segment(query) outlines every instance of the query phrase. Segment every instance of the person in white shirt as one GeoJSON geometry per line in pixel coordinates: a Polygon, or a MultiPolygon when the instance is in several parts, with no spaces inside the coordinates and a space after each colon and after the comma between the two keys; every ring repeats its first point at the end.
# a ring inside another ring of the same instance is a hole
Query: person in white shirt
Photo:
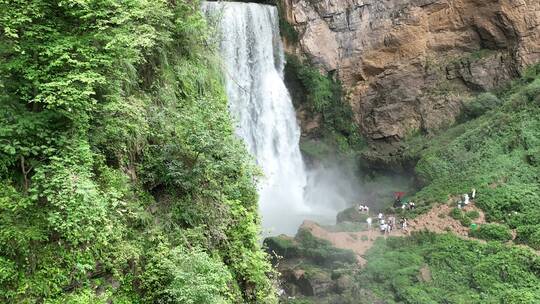
{"type": "Polygon", "coordinates": [[[402,228],[404,232],[408,233],[408,229],[407,228],[408,224],[407,219],[404,218],[402,224],[402,228]]]}
{"type": "Polygon", "coordinates": [[[386,233],[387,228],[387,224],[381,223],[380,226],[380,230],[382,233],[386,233]]]}
{"type": "Polygon", "coordinates": [[[368,227],[369,230],[371,230],[372,224],[372,218],[370,217],[369,216],[366,220],[368,227]]]}

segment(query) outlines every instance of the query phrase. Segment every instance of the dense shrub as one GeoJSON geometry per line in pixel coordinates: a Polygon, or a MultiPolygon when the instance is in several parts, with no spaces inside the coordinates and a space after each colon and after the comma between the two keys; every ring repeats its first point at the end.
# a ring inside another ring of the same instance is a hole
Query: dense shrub
{"type": "Polygon", "coordinates": [[[462,213],[461,209],[457,208],[453,208],[450,213],[450,215],[453,219],[458,220],[459,220],[463,217],[463,213],[462,213]]]}
{"type": "Polygon", "coordinates": [[[182,248],[174,248],[170,250],[162,246],[152,253],[145,266],[141,287],[145,292],[145,303],[169,303],[173,304],[196,303],[231,303],[240,290],[229,289],[234,278],[223,263],[216,261],[199,249],[188,251],[182,248]]]}
{"type": "Polygon", "coordinates": [[[512,235],[508,227],[504,225],[497,224],[491,223],[486,224],[482,224],[479,228],[475,230],[470,232],[470,236],[486,240],[507,241],[512,239],[512,235]]]}
{"type": "Polygon", "coordinates": [[[460,221],[461,225],[465,227],[469,227],[472,223],[471,219],[465,216],[460,219],[460,221]]]}
{"type": "Polygon", "coordinates": [[[480,116],[489,110],[493,109],[502,104],[502,100],[497,97],[497,96],[493,94],[488,92],[489,93],[483,93],[479,95],[474,99],[464,105],[464,112],[466,116],[470,118],[474,118],[480,116]]]}
{"type": "Polygon", "coordinates": [[[415,233],[409,238],[391,238],[377,240],[374,247],[366,253],[368,263],[356,277],[358,285],[370,290],[389,303],[472,303],[476,304],[487,303],[535,303],[540,301],[540,292],[537,287],[540,283],[540,260],[536,254],[528,249],[496,243],[483,244],[476,241],[467,241],[451,234],[441,235],[430,233],[415,233]],[[421,269],[429,269],[430,277],[421,276],[421,269]],[[519,293],[524,293],[523,302],[517,301],[519,293]]]}
{"type": "Polygon", "coordinates": [[[258,243],[257,193],[254,182],[259,174],[244,146],[236,137],[228,112],[222,78],[211,37],[212,33],[201,14],[198,1],[0,1],[1,38],[0,59],[0,302],[5,303],[243,303],[276,303],[271,279],[272,269],[258,243]]]}
{"type": "Polygon", "coordinates": [[[521,243],[526,244],[537,250],[540,250],[540,225],[525,225],[517,228],[517,230],[516,241],[521,243]]]}
{"type": "Polygon", "coordinates": [[[528,100],[536,104],[540,104],[540,79],[536,79],[530,84],[526,87],[523,93],[528,100]]]}
{"type": "Polygon", "coordinates": [[[467,227],[469,227],[471,224],[472,223],[471,218],[467,217],[468,213],[464,213],[461,209],[457,208],[453,208],[450,213],[450,216],[454,219],[460,221],[461,225],[467,227]]]}
{"type": "Polygon", "coordinates": [[[477,219],[480,217],[480,213],[476,210],[470,210],[472,211],[467,211],[464,215],[472,220],[477,219]]]}

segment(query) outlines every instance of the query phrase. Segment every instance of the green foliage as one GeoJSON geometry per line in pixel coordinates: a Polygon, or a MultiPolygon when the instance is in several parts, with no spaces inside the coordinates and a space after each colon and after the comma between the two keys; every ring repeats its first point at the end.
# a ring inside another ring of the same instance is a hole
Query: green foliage
{"type": "Polygon", "coordinates": [[[472,223],[471,219],[465,216],[464,217],[460,219],[460,221],[461,225],[465,227],[469,227],[472,223]]]}
{"type": "Polygon", "coordinates": [[[148,302],[179,303],[275,303],[271,268],[258,242],[257,196],[255,182],[258,172],[243,145],[234,135],[210,31],[200,13],[197,1],[0,1],[0,219],[0,303],[144,303],[148,302]]]}
{"type": "MultiPolygon", "coordinates": [[[[318,137],[323,138],[325,150],[347,153],[363,148],[365,144],[354,121],[352,109],[343,96],[341,84],[331,77],[331,75],[324,75],[315,67],[306,61],[303,62],[295,56],[288,54],[285,69],[285,80],[291,93],[292,99],[296,107],[302,106],[310,112],[312,116],[321,115],[322,125],[319,131],[318,137]]],[[[303,144],[301,147],[305,153],[310,153],[313,148],[303,144]]],[[[307,154],[315,158],[320,156],[319,153],[307,154]]],[[[321,142],[315,143],[320,146],[321,142]]]]}
{"type": "Polygon", "coordinates": [[[475,230],[470,232],[470,235],[474,237],[486,240],[507,241],[512,239],[512,235],[508,227],[499,224],[491,223],[486,224],[482,224],[479,228],[475,230]]]}
{"type": "Polygon", "coordinates": [[[213,259],[201,249],[195,249],[191,251],[178,247],[172,248],[161,246],[151,253],[145,265],[141,288],[146,291],[144,299],[145,303],[180,303],[193,304],[216,303],[229,303],[238,297],[238,290],[228,288],[233,283],[233,276],[224,264],[213,259]]]}
{"type": "MultiPolygon", "coordinates": [[[[468,213],[470,212],[464,213],[463,213],[461,209],[457,208],[453,208],[450,213],[450,216],[454,219],[460,221],[461,225],[465,227],[469,227],[470,226],[472,222],[471,219],[473,218],[468,217],[468,213]]],[[[478,213],[477,210],[476,213],[478,213]]]]}
{"type": "Polygon", "coordinates": [[[526,244],[537,250],[540,250],[540,225],[526,225],[518,227],[517,232],[516,238],[515,240],[520,243],[526,244]]]}
{"type": "Polygon", "coordinates": [[[516,295],[523,293],[527,303],[534,303],[540,300],[540,291],[537,287],[540,282],[539,266],[540,261],[537,255],[531,251],[523,248],[511,247],[497,243],[482,244],[478,242],[463,240],[451,234],[439,235],[428,233],[415,233],[409,238],[398,238],[378,239],[375,245],[367,254],[368,263],[356,278],[359,285],[372,290],[388,303],[521,303],[516,295]],[[420,268],[429,269],[430,277],[420,276],[420,268]]]}
{"type": "Polygon", "coordinates": [[[326,110],[329,110],[335,99],[340,99],[339,85],[330,78],[322,74],[318,69],[302,62],[296,57],[288,55],[287,60],[288,69],[292,75],[297,76],[302,85],[306,90],[307,94],[306,98],[312,110],[318,112],[322,112],[326,110]]]}
{"type": "Polygon", "coordinates": [[[50,304],[57,304],[68,303],[79,304],[96,303],[103,304],[107,303],[107,299],[111,296],[111,292],[107,292],[100,295],[96,295],[96,293],[90,288],[82,288],[75,292],[67,294],[57,299],[51,300],[46,300],[45,303],[50,304]]]}
{"type": "Polygon", "coordinates": [[[337,217],[337,222],[338,224],[344,222],[356,222],[365,223],[367,218],[370,216],[366,213],[359,212],[357,208],[353,206],[353,207],[348,208],[338,212],[337,217]]]}
{"type": "Polygon", "coordinates": [[[450,215],[453,219],[460,220],[463,216],[461,209],[457,208],[453,208],[450,213],[450,215]]]}
{"type": "Polygon", "coordinates": [[[464,115],[469,118],[475,118],[480,116],[486,112],[499,106],[503,103],[498,97],[493,94],[488,92],[489,93],[483,93],[479,95],[469,102],[464,105],[464,115]]]}
{"type": "Polygon", "coordinates": [[[472,211],[467,211],[465,214],[465,216],[472,220],[477,219],[480,217],[480,213],[476,210],[470,210],[472,211]]]}
{"type": "MultiPolygon", "coordinates": [[[[540,95],[540,66],[532,66],[523,73],[523,77],[515,81],[503,91],[498,92],[498,96],[491,94],[483,94],[477,99],[491,105],[500,104],[476,118],[457,125],[442,133],[429,138],[429,144],[425,144],[427,138],[421,137],[408,141],[409,157],[419,160],[415,168],[416,173],[424,186],[413,199],[420,202],[430,203],[447,201],[449,196],[468,192],[473,188],[477,189],[476,205],[485,211],[487,221],[495,221],[507,224],[511,228],[534,225],[540,221],[540,165],[537,160],[540,149],[540,110],[537,101],[540,95]]],[[[521,241],[526,243],[528,238],[524,235],[521,241]]]]}

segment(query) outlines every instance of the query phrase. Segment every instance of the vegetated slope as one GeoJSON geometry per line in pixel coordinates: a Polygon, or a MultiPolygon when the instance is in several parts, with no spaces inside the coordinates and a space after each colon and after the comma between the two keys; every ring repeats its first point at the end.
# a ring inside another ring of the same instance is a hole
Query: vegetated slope
{"type": "Polygon", "coordinates": [[[463,240],[451,234],[415,233],[411,238],[379,240],[367,254],[367,264],[356,279],[389,303],[536,303],[540,301],[540,261],[537,254],[529,248],[501,244],[511,237],[507,227],[517,228],[517,241],[538,249],[540,230],[539,222],[540,166],[538,159],[540,143],[540,70],[537,66],[528,70],[523,77],[498,94],[483,94],[466,106],[463,119],[472,119],[431,138],[416,138],[409,141],[409,156],[420,158],[414,170],[427,185],[413,198],[421,203],[418,210],[430,208],[429,203],[447,201],[450,195],[466,193],[474,186],[477,190],[476,205],[485,210],[486,220],[503,223],[483,225],[473,236],[498,241],[485,244],[474,241],[463,240]]]}
{"type": "Polygon", "coordinates": [[[356,278],[360,285],[372,291],[386,303],[498,303],[536,303],[540,302],[540,258],[529,249],[494,242],[483,244],[476,241],[468,241],[451,234],[426,233],[414,233],[411,237],[405,238],[391,237],[385,240],[381,238],[367,254],[368,263],[356,278]]]}
{"type": "Polygon", "coordinates": [[[244,147],[234,135],[226,104],[218,63],[215,59],[209,31],[195,1],[128,1],[0,1],[0,132],[0,303],[238,303],[242,302],[263,303],[275,301],[269,276],[273,273],[258,243],[257,195],[254,183],[258,173],[244,147]]]}
{"type": "MultiPolygon", "coordinates": [[[[331,291],[288,301],[288,303],[513,303],[540,303],[540,259],[537,252],[528,247],[505,243],[513,237],[508,228],[517,228],[517,237],[513,242],[522,242],[538,250],[540,242],[539,210],[540,164],[537,160],[540,144],[540,68],[536,66],[528,70],[522,78],[497,94],[484,94],[466,104],[461,123],[438,135],[417,137],[408,141],[408,156],[418,161],[415,169],[424,186],[412,199],[418,204],[415,211],[407,211],[410,216],[431,209],[434,202],[444,203],[460,194],[469,192],[473,187],[477,189],[476,206],[483,209],[487,221],[496,222],[481,225],[479,229],[470,233],[473,237],[487,239],[488,243],[464,239],[452,233],[444,234],[416,231],[409,237],[397,237],[379,238],[365,254],[366,264],[359,269],[349,265],[347,278],[341,278],[339,268],[330,269],[335,285],[340,287],[331,291]],[[340,302],[332,302],[337,297],[340,302]]],[[[288,284],[301,284],[298,279],[302,265],[297,262],[293,264],[286,259],[281,266],[286,275],[289,267],[297,277],[288,276],[288,284]]],[[[341,233],[345,243],[333,242],[336,247],[351,249],[353,242],[362,242],[361,234],[341,233]]],[[[411,229],[417,222],[419,227],[430,229],[429,217],[421,216],[411,221],[411,229]]],[[[450,206],[432,212],[447,216],[450,206]]],[[[462,220],[463,214],[458,208],[459,217],[452,212],[452,217],[462,220]]],[[[293,249],[284,245],[288,254],[293,249]]],[[[321,283],[312,279],[312,285],[321,283]]],[[[316,238],[322,233],[313,233],[316,238]]]]}
{"type": "Polygon", "coordinates": [[[422,137],[411,140],[409,147],[411,156],[420,158],[414,171],[426,185],[417,195],[415,199],[428,203],[436,201],[446,202],[449,196],[470,192],[471,188],[477,188],[476,205],[485,211],[487,221],[505,222],[511,228],[517,228],[517,240],[530,245],[536,249],[540,248],[540,162],[540,69],[538,65],[527,70],[523,77],[497,95],[486,92],[467,104],[463,116],[472,119],[431,138],[422,137]]]}

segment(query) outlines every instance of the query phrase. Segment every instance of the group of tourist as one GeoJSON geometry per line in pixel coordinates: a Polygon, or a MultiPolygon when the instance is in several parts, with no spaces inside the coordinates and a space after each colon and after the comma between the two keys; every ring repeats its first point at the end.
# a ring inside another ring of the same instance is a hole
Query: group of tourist
{"type": "Polygon", "coordinates": [[[406,192],[394,192],[394,208],[400,208],[403,210],[414,210],[416,206],[414,202],[411,201],[407,202],[403,200],[405,193],[406,192]]]}
{"type": "MultiPolygon", "coordinates": [[[[392,215],[392,216],[385,217],[383,213],[379,212],[376,219],[379,226],[380,232],[384,234],[389,234],[392,230],[401,228],[403,232],[408,233],[408,222],[406,218],[402,217],[399,222],[399,228],[396,224],[396,217],[392,215]]],[[[416,207],[415,203],[411,201],[407,202],[403,202],[402,200],[404,193],[400,192],[396,192],[394,205],[395,207],[400,206],[402,210],[414,210],[416,207]]],[[[476,189],[473,188],[470,193],[463,194],[458,202],[458,208],[462,208],[468,205],[471,199],[475,199],[476,195],[476,189]]],[[[364,204],[359,204],[357,208],[359,213],[364,213],[369,215],[369,207],[364,204]]],[[[366,221],[369,230],[371,231],[373,223],[374,218],[367,216],[366,221]]]]}
{"type": "MultiPolygon", "coordinates": [[[[396,224],[396,218],[395,216],[391,216],[385,217],[383,213],[379,213],[377,217],[377,219],[381,233],[385,234],[389,234],[392,230],[397,229],[399,228],[396,224]]],[[[401,218],[400,223],[399,221],[400,227],[404,232],[407,232],[408,223],[406,218],[401,218]]],[[[373,223],[373,219],[369,216],[366,220],[367,225],[369,230],[373,229],[372,228],[373,223]]]]}

